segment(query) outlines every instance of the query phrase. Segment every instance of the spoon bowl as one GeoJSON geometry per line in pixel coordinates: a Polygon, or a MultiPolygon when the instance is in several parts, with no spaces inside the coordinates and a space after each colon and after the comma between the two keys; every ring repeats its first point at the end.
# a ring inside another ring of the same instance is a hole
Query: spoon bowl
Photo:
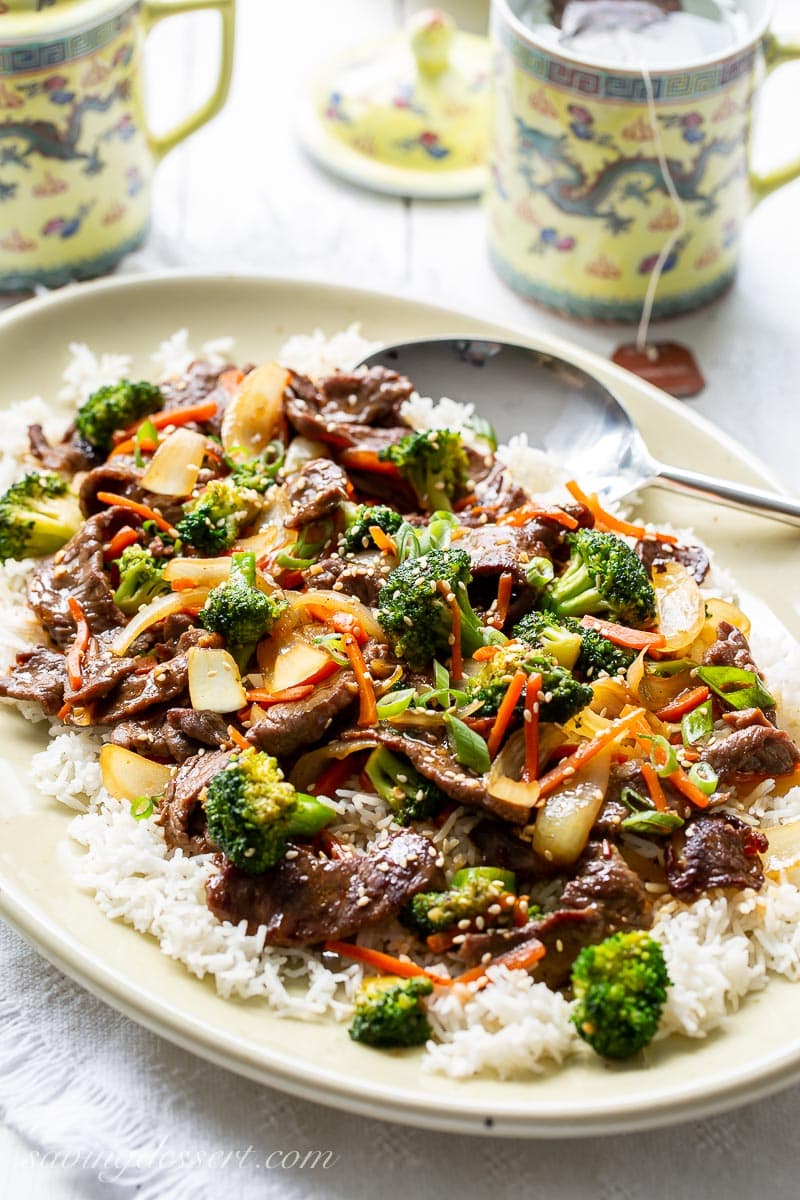
{"type": "Polygon", "coordinates": [[[535,349],[513,343],[463,338],[446,338],[414,341],[384,347],[362,360],[361,366],[383,365],[409,377],[420,394],[437,399],[446,396],[461,403],[472,404],[478,414],[491,420],[501,442],[524,431],[531,445],[546,451],[605,501],[615,502],[644,486],[657,485],[800,526],[800,501],[658,462],[650,453],[624,406],[602,382],[568,361],[535,349]]]}

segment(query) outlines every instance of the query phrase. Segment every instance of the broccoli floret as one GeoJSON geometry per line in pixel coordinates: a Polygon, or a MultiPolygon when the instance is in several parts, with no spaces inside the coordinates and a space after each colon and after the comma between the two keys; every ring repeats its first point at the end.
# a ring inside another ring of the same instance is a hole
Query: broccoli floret
{"type": "Polygon", "coordinates": [[[390,536],[396,533],[403,523],[403,517],[390,507],[383,505],[360,505],[355,510],[341,540],[341,549],[345,552],[356,552],[374,547],[375,543],[370,532],[370,527],[377,527],[390,536]]]}
{"type": "Polygon", "coordinates": [[[465,919],[470,920],[485,913],[506,892],[513,892],[516,885],[511,873],[492,869],[480,868],[465,871],[463,881],[443,892],[421,892],[412,898],[401,913],[402,922],[425,938],[434,933],[450,929],[465,919]]]}
{"type": "Polygon", "coordinates": [[[430,512],[437,510],[452,511],[452,502],[468,489],[469,477],[469,461],[459,433],[444,429],[412,433],[379,452],[380,459],[394,464],[402,476],[412,487],[422,508],[430,512]]]}
{"type": "MultiPolygon", "coordinates": [[[[471,699],[479,699],[482,703],[481,715],[491,715],[497,712],[515,674],[521,670],[527,675],[540,674],[542,678],[539,706],[540,720],[564,723],[591,702],[593,695],[591,688],[578,680],[553,657],[521,641],[514,641],[499,649],[468,682],[468,693],[471,699]]],[[[523,710],[524,692],[518,703],[518,712],[523,710]]]]}
{"type": "Polygon", "coordinates": [[[256,584],[256,569],[255,554],[247,552],[233,554],[228,578],[209,592],[204,606],[199,615],[199,622],[208,630],[225,636],[228,648],[237,660],[240,670],[244,670],[256,644],[271,628],[274,622],[287,606],[286,601],[263,592],[256,584]]]}
{"type": "Polygon", "coordinates": [[[230,862],[249,874],[262,873],[280,861],[286,852],[288,838],[292,836],[313,836],[335,817],[334,811],[314,797],[299,793],[284,778],[276,759],[252,748],[237,754],[208,784],[205,802],[209,836],[230,862]]]}
{"type": "Polygon", "coordinates": [[[670,980],[660,943],[643,930],[619,932],[598,945],[584,947],[575,961],[572,972],[572,989],[577,1002],[572,1019],[580,1035],[598,1054],[608,1058],[623,1059],[632,1056],[649,1044],[657,1031],[670,980]]]}
{"type": "Polygon", "coordinates": [[[384,747],[378,747],[371,754],[365,766],[366,773],[379,795],[388,802],[403,825],[432,817],[445,806],[447,798],[435,784],[422,776],[407,762],[384,747]]]}
{"type": "Polygon", "coordinates": [[[80,407],[76,416],[76,427],[79,434],[96,449],[107,451],[111,448],[113,432],[125,428],[162,407],[163,397],[158,387],[146,381],[134,382],[124,380],[118,383],[106,385],[94,392],[80,407]]]}
{"type": "Polygon", "coordinates": [[[402,979],[392,976],[367,979],[357,993],[355,1014],[348,1031],[351,1038],[355,1041],[379,1048],[408,1047],[424,1044],[433,1033],[422,1003],[422,998],[432,993],[433,983],[425,977],[402,979]]]}
{"type": "Polygon", "coordinates": [[[550,612],[530,612],[514,628],[515,636],[534,646],[540,647],[552,655],[564,666],[588,678],[593,678],[604,672],[613,676],[625,672],[634,660],[636,653],[617,646],[597,630],[585,628],[572,617],[560,617],[550,612]]]}
{"type": "Polygon", "coordinates": [[[199,495],[184,505],[185,516],[178,522],[177,529],[180,537],[198,550],[210,554],[221,554],[232,546],[241,531],[255,516],[259,506],[259,497],[255,492],[239,487],[229,478],[212,480],[199,495]]]}
{"type": "Polygon", "coordinates": [[[163,579],[164,564],[158,561],[148,549],[138,544],[134,544],[125,548],[120,558],[115,560],[119,573],[119,585],[114,595],[115,604],[127,615],[133,614],[160,594],[164,594],[170,591],[170,584],[163,579]]]}
{"type": "Polygon", "coordinates": [[[390,641],[395,654],[406,661],[413,670],[422,670],[435,658],[443,658],[449,654],[452,631],[451,604],[447,597],[453,595],[460,611],[461,647],[464,654],[470,655],[481,645],[503,643],[506,639],[497,631],[481,625],[469,601],[467,587],[471,580],[469,555],[462,550],[431,550],[421,557],[409,558],[390,573],[378,597],[378,619],[390,641]]]}
{"type": "Polygon", "coordinates": [[[30,472],[10,487],[0,498],[0,561],[30,557],[39,557],[54,553],[76,533],[83,519],[77,501],[63,478],[55,473],[30,472]]]}
{"type": "Polygon", "coordinates": [[[605,615],[616,621],[639,628],[652,622],[656,614],[655,594],[646,570],[636,553],[617,535],[587,529],[580,529],[566,535],[565,542],[570,546],[571,554],[566,570],[547,587],[544,594],[544,605],[562,616],[578,617],[588,613],[605,615]]]}
{"type": "Polygon", "coordinates": [[[278,440],[270,442],[260,456],[240,462],[230,459],[226,460],[232,469],[230,479],[237,486],[262,494],[275,484],[277,475],[283,463],[285,456],[283,444],[278,440]]]}

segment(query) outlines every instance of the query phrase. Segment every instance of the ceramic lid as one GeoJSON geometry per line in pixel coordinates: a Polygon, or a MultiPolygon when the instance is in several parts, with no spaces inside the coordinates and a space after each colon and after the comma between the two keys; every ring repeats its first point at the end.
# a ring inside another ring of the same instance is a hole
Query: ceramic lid
{"type": "Polygon", "coordinates": [[[132,0],[0,0],[0,45],[22,42],[42,42],[57,38],[66,31],[73,32],[94,26],[106,17],[132,7],[132,0]]]}
{"type": "Polygon", "coordinates": [[[440,10],[427,10],[416,15],[403,34],[347,52],[318,79],[301,121],[301,134],[308,150],[324,165],[350,181],[374,189],[412,197],[445,198],[478,194],[484,186],[487,149],[489,64],[488,40],[456,29],[453,19],[440,10]]]}

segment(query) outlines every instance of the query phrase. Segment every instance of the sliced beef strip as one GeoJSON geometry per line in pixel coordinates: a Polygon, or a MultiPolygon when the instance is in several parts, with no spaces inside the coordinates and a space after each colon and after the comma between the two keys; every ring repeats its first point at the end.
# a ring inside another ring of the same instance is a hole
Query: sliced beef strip
{"type": "Polygon", "coordinates": [[[73,426],[67,432],[61,442],[54,445],[49,442],[40,424],[33,424],[28,427],[28,437],[31,454],[48,470],[61,471],[72,474],[91,468],[102,457],[101,453],[79,435],[73,426]]]}
{"type": "Polygon", "coordinates": [[[800,762],[800,752],[788,733],[773,726],[758,708],[725,714],[724,719],[734,727],[733,732],[725,736],[715,738],[702,749],[702,757],[714,770],[722,782],[733,781],[738,774],[781,775],[791,774],[800,762]]]}
{"type": "Polygon", "coordinates": [[[165,721],[165,714],[163,708],[153,716],[152,711],[142,720],[122,720],[111,729],[110,741],[125,748],[154,759],[171,760],[181,764],[197,752],[197,745],[181,732],[165,721]]]}
{"type": "Polygon", "coordinates": [[[316,385],[306,377],[292,372],[285,399],[287,418],[296,431],[304,436],[341,445],[354,445],[359,440],[354,431],[360,426],[373,426],[387,423],[398,424],[400,408],[413,392],[413,385],[404,377],[383,367],[378,366],[365,370],[333,375],[316,385]]]}
{"type": "Polygon", "coordinates": [[[503,573],[511,573],[516,586],[526,586],[525,565],[531,558],[538,557],[551,558],[548,547],[538,536],[537,522],[531,522],[519,527],[490,524],[463,529],[458,537],[452,541],[453,546],[469,554],[473,579],[490,578],[494,580],[503,573]]]}
{"type": "MultiPolygon", "coordinates": [[[[742,632],[726,621],[721,621],[717,627],[717,639],[704,654],[703,665],[711,665],[730,666],[753,673],[764,679],[755,662],[747,638],[742,632]]],[[[774,707],[764,708],[764,714],[772,724],[776,724],[776,712],[774,707]]]]}
{"type": "Polygon", "coordinates": [[[470,807],[480,807],[515,824],[526,824],[530,817],[530,808],[522,809],[495,798],[488,793],[482,778],[472,774],[460,765],[435,735],[401,733],[388,726],[379,726],[368,730],[361,729],[346,732],[341,736],[346,740],[369,739],[399,755],[406,757],[421,775],[435,783],[443,793],[460,804],[470,807]]]}
{"type": "Polygon", "coordinates": [[[114,724],[121,720],[137,716],[154,705],[163,704],[183,695],[188,685],[188,651],[194,644],[202,647],[219,648],[223,646],[223,640],[218,634],[210,634],[200,629],[192,629],[181,635],[172,658],[155,666],[146,673],[129,675],[101,707],[95,713],[94,721],[98,724],[114,724]]]}
{"type": "Polygon", "coordinates": [[[350,670],[341,670],[315,686],[314,690],[306,699],[270,705],[262,719],[252,726],[247,735],[248,740],[259,749],[276,756],[289,755],[320,741],[335,719],[343,715],[354,704],[357,691],[355,677],[350,670]]]}
{"type": "Polygon", "coordinates": [[[125,624],[127,619],[114,602],[112,589],[104,569],[103,545],[127,519],[126,509],[113,507],[88,519],[69,542],[53,557],[44,561],[31,578],[28,589],[29,604],[55,644],[63,649],[70,644],[75,634],[75,623],[69,609],[68,601],[71,596],[79,602],[92,633],[96,634],[125,624]]]}
{"type": "Polygon", "coordinates": [[[267,945],[300,946],[353,937],[361,928],[392,919],[416,893],[442,884],[435,846],[426,837],[409,830],[388,832],[382,844],[364,853],[353,853],[344,858],[330,859],[318,854],[308,845],[295,844],[296,857],[286,858],[263,875],[247,875],[221,860],[219,872],[209,880],[206,886],[207,904],[217,918],[235,923],[244,919],[251,934],[263,926],[267,945]]]}
{"type": "Polygon", "coordinates": [[[560,899],[559,908],[580,909],[592,908],[602,916],[603,930],[601,939],[621,930],[632,929],[649,929],[653,922],[652,904],[640,878],[626,863],[615,847],[601,842],[590,842],[579,862],[576,876],[568,882],[560,899]]]}
{"type": "Polygon", "coordinates": [[[592,908],[577,909],[560,909],[521,927],[466,934],[457,955],[468,965],[477,965],[487,953],[493,958],[535,938],[545,946],[545,956],[537,963],[533,972],[537,981],[545,982],[552,989],[563,987],[569,982],[572,966],[577,955],[584,946],[597,943],[605,937],[603,917],[592,908]]]}
{"type": "MultiPolygon", "coordinates": [[[[96,498],[99,492],[109,492],[146,505],[158,511],[165,519],[173,524],[183,517],[183,501],[150,492],[141,486],[141,480],[145,469],[137,467],[132,457],[121,455],[88,471],[81,485],[79,495],[81,509],[86,517],[108,511],[106,504],[96,498]]],[[[128,523],[138,524],[138,520],[129,510],[126,510],[128,523]]],[[[202,471],[198,477],[198,483],[205,482],[202,471]]]]}
{"type": "Polygon", "coordinates": [[[286,493],[292,510],[285,523],[288,528],[296,529],[330,515],[338,510],[342,502],[348,499],[348,479],[341,467],[328,458],[315,458],[304,464],[301,469],[290,477],[286,485],[286,493]]]}
{"type": "Polygon", "coordinates": [[[509,471],[502,463],[496,461],[482,479],[476,480],[475,491],[476,500],[474,512],[467,511],[460,517],[464,524],[479,525],[512,511],[525,503],[529,498],[525,490],[514,482],[509,471]]]}
{"type": "Polygon", "coordinates": [[[169,727],[174,729],[193,741],[215,748],[228,741],[228,723],[221,714],[204,710],[190,708],[170,708],[166,713],[166,721],[169,727]]]}
{"type": "Polygon", "coordinates": [[[665,873],[670,892],[681,900],[692,901],[713,888],[760,889],[764,882],[763,865],[760,856],[769,847],[765,836],[731,813],[702,814],[673,835],[666,852],[665,873]]]}
{"type": "Polygon", "coordinates": [[[117,655],[111,648],[110,642],[117,631],[108,630],[91,637],[81,661],[81,683],[79,688],[73,690],[68,683],[65,692],[65,699],[74,705],[85,705],[106,696],[124,679],[133,673],[139,665],[135,658],[117,655]]]}
{"type": "Polygon", "coordinates": [[[535,853],[530,842],[522,840],[512,828],[505,824],[494,820],[483,819],[469,833],[470,839],[480,852],[483,864],[513,871],[517,877],[518,885],[522,880],[529,881],[553,875],[555,869],[543,857],[535,853]]]}
{"type": "Polygon", "coordinates": [[[45,713],[52,716],[58,712],[64,703],[64,693],[67,682],[66,664],[64,656],[44,646],[38,646],[17,654],[16,663],[7,674],[0,675],[0,696],[19,701],[30,701],[40,704],[45,713]]]}
{"type": "Polygon", "coordinates": [[[333,555],[322,559],[304,572],[304,580],[309,587],[339,591],[355,597],[372,608],[377,605],[379,592],[392,568],[392,562],[378,553],[366,552],[358,555],[333,555]]]}
{"type": "Polygon", "coordinates": [[[201,430],[213,434],[219,434],[223,415],[231,394],[226,387],[220,385],[220,376],[231,369],[230,364],[220,365],[201,360],[197,360],[190,364],[184,374],[161,384],[160,388],[164,397],[164,408],[168,410],[199,403],[213,397],[217,402],[217,411],[214,417],[202,423],[201,430]]]}
{"type": "Polygon", "coordinates": [[[206,788],[215,775],[225,768],[231,757],[230,752],[218,750],[210,753],[202,752],[187,759],[172,776],[159,811],[158,822],[163,828],[166,842],[171,849],[179,848],[188,854],[206,853],[217,848],[207,837],[205,813],[202,802],[206,788]]]}
{"type": "Polygon", "coordinates": [[[698,584],[702,584],[710,568],[710,561],[706,552],[702,547],[692,544],[674,545],[651,538],[647,538],[638,541],[635,547],[636,553],[649,572],[657,565],[673,561],[680,563],[691,573],[698,584]]]}

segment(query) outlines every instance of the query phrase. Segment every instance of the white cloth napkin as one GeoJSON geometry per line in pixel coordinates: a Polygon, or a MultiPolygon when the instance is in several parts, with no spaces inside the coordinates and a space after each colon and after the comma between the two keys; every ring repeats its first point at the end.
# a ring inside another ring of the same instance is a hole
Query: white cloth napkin
{"type": "Polygon", "coordinates": [[[236,1195],[237,1200],[376,1197],[532,1197],[553,1200],[749,1200],[768,1193],[770,1200],[796,1200],[800,1152],[796,1135],[800,1088],[707,1121],[627,1136],[551,1142],[477,1138],[414,1130],[350,1115],[286,1096],[207,1064],[130,1022],[55,970],[13,932],[0,923],[0,1116],[38,1152],[63,1153],[81,1177],[80,1194],[111,1198],[134,1194],[141,1200],[202,1200],[236,1195]],[[314,1166],[296,1166],[308,1151],[333,1152],[314,1166]]]}

